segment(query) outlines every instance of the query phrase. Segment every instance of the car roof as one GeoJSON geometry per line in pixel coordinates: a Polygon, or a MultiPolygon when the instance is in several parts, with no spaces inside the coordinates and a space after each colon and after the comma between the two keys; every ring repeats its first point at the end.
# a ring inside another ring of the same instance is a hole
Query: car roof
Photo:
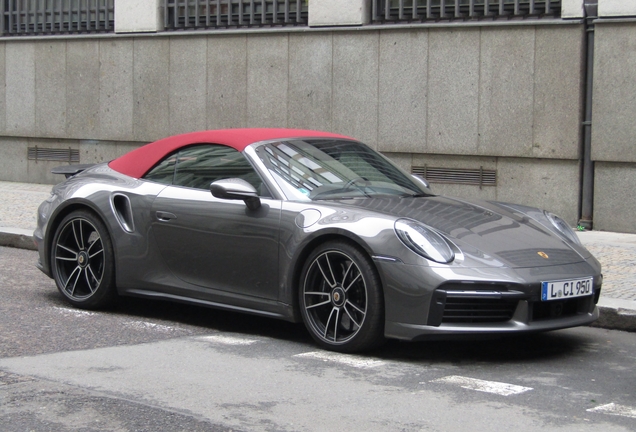
{"type": "Polygon", "coordinates": [[[228,146],[242,152],[247,146],[256,142],[279,139],[319,137],[352,139],[346,136],[327,132],[310,130],[275,128],[246,128],[244,129],[235,129],[213,130],[195,132],[172,136],[147,144],[128,153],[110,162],[109,167],[114,170],[134,178],[140,178],[166,156],[183,147],[196,144],[218,144],[228,146]]]}

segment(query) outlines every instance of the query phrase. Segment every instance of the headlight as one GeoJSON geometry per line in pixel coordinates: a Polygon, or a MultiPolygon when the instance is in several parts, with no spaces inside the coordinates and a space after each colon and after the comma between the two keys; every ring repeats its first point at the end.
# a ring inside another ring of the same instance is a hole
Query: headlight
{"type": "Polygon", "coordinates": [[[431,229],[420,223],[407,219],[400,219],[395,222],[394,228],[397,235],[404,244],[410,249],[416,253],[430,260],[440,263],[447,263],[452,261],[455,257],[453,251],[443,237],[431,229]]]}
{"type": "Polygon", "coordinates": [[[580,240],[574,231],[564,220],[557,216],[544,210],[544,214],[560,234],[568,240],[576,244],[581,244],[580,240]]]}

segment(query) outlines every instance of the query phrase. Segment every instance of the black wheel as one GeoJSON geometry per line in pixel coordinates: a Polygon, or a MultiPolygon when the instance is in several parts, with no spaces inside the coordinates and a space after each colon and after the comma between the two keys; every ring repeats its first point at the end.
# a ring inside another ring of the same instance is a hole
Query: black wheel
{"type": "Polygon", "coordinates": [[[82,210],[73,212],[66,216],[57,228],[52,244],[51,255],[51,263],[54,279],[59,290],[72,305],[82,308],[93,309],[109,306],[115,302],[117,296],[115,284],[114,256],[112,244],[106,228],[100,219],[91,212],[82,210]]]}
{"type": "Polygon", "coordinates": [[[380,279],[374,266],[364,252],[345,241],[331,241],[323,244],[312,252],[305,263],[300,282],[299,302],[304,323],[312,336],[323,348],[343,352],[363,351],[380,345],[384,340],[384,303],[380,279]]]}

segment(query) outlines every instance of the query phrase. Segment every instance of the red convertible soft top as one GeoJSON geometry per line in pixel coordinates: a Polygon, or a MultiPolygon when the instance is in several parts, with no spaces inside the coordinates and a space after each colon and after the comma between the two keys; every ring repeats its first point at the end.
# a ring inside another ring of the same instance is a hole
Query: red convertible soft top
{"type": "Polygon", "coordinates": [[[214,130],[195,132],[168,137],[143,146],[128,153],[110,162],[109,167],[114,170],[134,178],[140,178],[165,156],[183,147],[194,144],[202,144],[206,143],[226,145],[242,152],[248,145],[262,141],[278,139],[315,137],[323,137],[352,139],[342,135],[311,130],[289,129],[273,129],[261,128],[259,129],[236,129],[214,130]]]}

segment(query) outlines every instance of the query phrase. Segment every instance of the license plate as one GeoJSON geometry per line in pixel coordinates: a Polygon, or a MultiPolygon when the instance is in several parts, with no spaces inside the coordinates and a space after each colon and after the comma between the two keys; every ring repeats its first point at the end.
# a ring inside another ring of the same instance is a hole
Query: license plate
{"type": "Polygon", "coordinates": [[[593,278],[584,278],[581,279],[542,282],[541,300],[546,301],[559,300],[580,297],[588,296],[593,294],[593,278]]]}

